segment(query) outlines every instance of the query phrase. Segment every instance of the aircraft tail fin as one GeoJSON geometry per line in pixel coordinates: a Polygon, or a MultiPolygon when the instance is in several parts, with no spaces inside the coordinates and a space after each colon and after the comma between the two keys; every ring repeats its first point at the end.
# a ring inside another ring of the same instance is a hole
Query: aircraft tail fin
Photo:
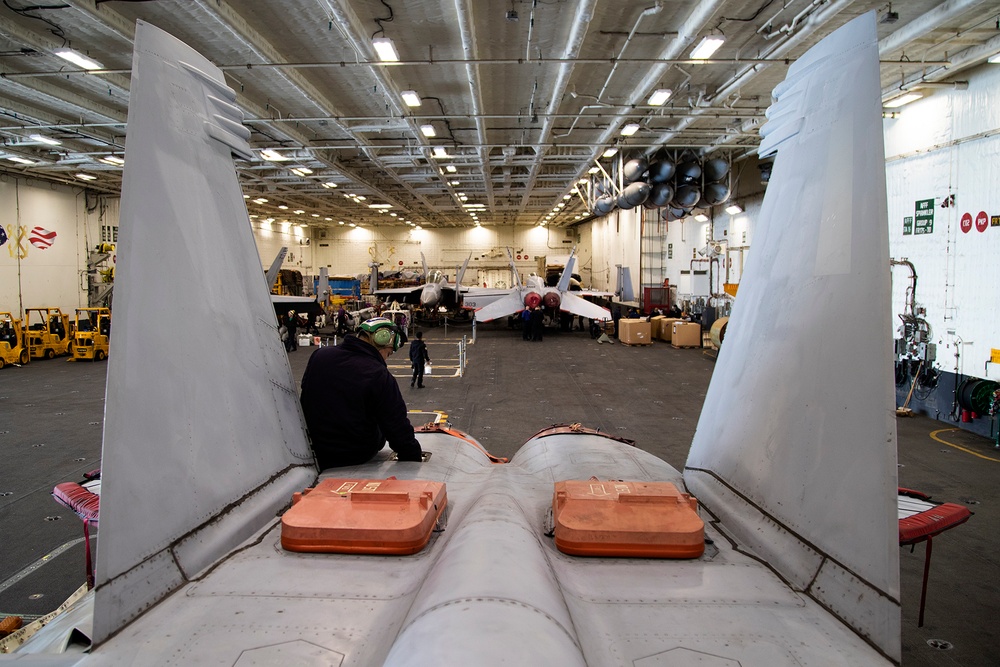
{"type": "Polygon", "coordinates": [[[617,273],[617,281],[615,293],[621,301],[629,302],[634,300],[634,294],[629,266],[616,265],[617,273]]]}
{"type": "Polygon", "coordinates": [[[273,289],[281,266],[288,251],[287,246],[283,246],[279,251],[266,273],[266,280],[267,288],[269,292],[273,289]]]}
{"type": "Polygon", "coordinates": [[[420,252],[421,259],[424,278],[424,283],[428,282],[430,278],[428,266],[426,259],[423,252],[420,252]]]}
{"type": "Polygon", "coordinates": [[[460,303],[461,299],[461,290],[462,292],[461,284],[468,266],[469,262],[471,259],[472,254],[470,253],[460,268],[456,271],[456,301],[460,303]]]}
{"type": "Polygon", "coordinates": [[[261,266],[231,154],[251,156],[241,113],[220,69],[186,45],[144,21],[137,21],[129,111],[129,137],[123,183],[112,356],[109,360],[104,425],[100,545],[97,555],[93,642],[99,645],[136,616],[224,556],[272,519],[294,491],[314,481],[316,473],[289,361],[280,340],[268,290],[260,280],[261,266]],[[164,326],[162,314],[182,306],[188,326],[164,326]],[[206,326],[226,344],[205,345],[206,326]]]}
{"type": "Polygon", "coordinates": [[[506,248],[511,268],[512,276],[515,285],[518,289],[522,289],[522,284],[520,280],[519,272],[514,262],[514,258],[513,253],[510,247],[506,248]]]}
{"type": "Polygon", "coordinates": [[[560,276],[560,278],[557,284],[557,289],[561,292],[566,292],[569,288],[575,261],[576,246],[574,247],[560,276]]]}
{"type": "Polygon", "coordinates": [[[872,11],[833,32],[790,67],[785,82],[775,88],[775,101],[762,132],[769,147],[779,147],[750,253],[685,468],[685,483],[733,538],[770,563],[792,586],[817,600],[890,658],[900,661],[900,610],[896,456],[888,235],[876,23],[872,11]],[[842,326],[845,313],[851,313],[851,337],[830,335],[842,326]],[[798,132],[805,122],[811,132],[798,132]],[[794,322],[782,314],[795,312],[794,322]]]}

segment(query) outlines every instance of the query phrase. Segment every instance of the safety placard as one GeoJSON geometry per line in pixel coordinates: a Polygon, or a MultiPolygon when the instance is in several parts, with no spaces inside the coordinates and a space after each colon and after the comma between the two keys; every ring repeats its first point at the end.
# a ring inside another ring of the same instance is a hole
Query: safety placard
{"type": "Polygon", "coordinates": [[[914,227],[913,234],[928,234],[933,233],[934,213],[934,199],[916,200],[915,205],[914,227]]]}
{"type": "Polygon", "coordinates": [[[911,235],[913,232],[913,217],[908,216],[903,218],[903,235],[911,235]]]}
{"type": "Polygon", "coordinates": [[[991,357],[990,362],[993,363],[1000,364],[1000,349],[991,348],[991,357]]]}
{"type": "Polygon", "coordinates": [[[975,221],[976,228],[978,232],[985,232],[988,226],[988,214],[984,211],[980,211],[977,215],[975,221]]]}
{"type": "Polygon", "coordinates": [[[960,223],[960,228],[962,232],[967,234],[971,231],[973,224],[971,213],[966,212],[961,216],[960,223]]]}

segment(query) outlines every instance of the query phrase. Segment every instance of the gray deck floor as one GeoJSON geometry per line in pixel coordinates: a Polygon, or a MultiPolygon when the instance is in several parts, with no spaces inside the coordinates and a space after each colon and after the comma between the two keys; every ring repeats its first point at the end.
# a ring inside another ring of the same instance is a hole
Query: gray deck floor
{"type": "MultiPolygon", "coordinates": [[[[535,432],[554,423],[577,422],[637,441],[637,445],[682,468],[715,362],[700,349],[674,349],[660,342],[651,346],[597,345],[586,333],[552,333],[539,343],[522,342],[520,332],[481,326],[476,343],[469,346],[466,376],[456,377],[459,339],[470,329],[428,330],[426,334],[434,369],[423,390],[409,387],[405,349],[389,360],[411,409],[444,411],[454,426],[472,434],[495,455],[510,456],[535,432]]],[[[61,481],[80,481],[83,473],[99,467],[106,363],[70,363],[59,359],[0,370],[0,528],[4,537],[0,560],[0,615],[19,614],[29,618],[49,612],[85,581],[82,530],[79,520],[52,500],[50,490],[61,481]]],[[[900,485],[930,493],[937,500],[967,503],[976,514],[968,523],[935,538],[925,626],[917,629],[917,613],[925,545],[900,550],[903,612],[903,664],[907,667],[1000,665],[1000,634],[996,617],[1000,607],[1000,513],[997,508],[1000,455],[989,440],[955,429],[951,425],[920,416],[898,420],[900,485]],[[950,648],[933,648],[933,639],[948,643],[950,648]]],[[[312,348],[303,348],[289,354],[295,378],[300,378],[312,348]]]]}

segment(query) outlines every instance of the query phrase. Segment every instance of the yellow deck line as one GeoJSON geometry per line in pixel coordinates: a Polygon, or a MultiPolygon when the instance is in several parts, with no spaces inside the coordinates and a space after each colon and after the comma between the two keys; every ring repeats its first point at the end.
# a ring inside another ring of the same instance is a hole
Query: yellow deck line
{"type": "Polygon", "coordinates": [[[964,452],[985,460],[996,462],[1000,463],[1000,459],[987,456],[959,445],[946,441],[938,436],[939,433],[948,432],[954,432],[960,430],[956,428],[949,428],[947,429],[939,429],[930,433],[931,438],[936,441],[964,452]]]}

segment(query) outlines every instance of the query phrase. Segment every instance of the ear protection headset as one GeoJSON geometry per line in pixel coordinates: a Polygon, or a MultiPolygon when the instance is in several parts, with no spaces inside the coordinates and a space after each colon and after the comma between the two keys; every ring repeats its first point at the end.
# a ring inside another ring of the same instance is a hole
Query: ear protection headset
{"type": "Polygon", "coordinates": [[[361,324],[361,330],[368,333],[373,343],[378,347],[387,347],[391,345],[394,352],[398,350],[406,341],[406,335],[398,326],[389,319],[380,317],[367,320],[361,324]]]}

